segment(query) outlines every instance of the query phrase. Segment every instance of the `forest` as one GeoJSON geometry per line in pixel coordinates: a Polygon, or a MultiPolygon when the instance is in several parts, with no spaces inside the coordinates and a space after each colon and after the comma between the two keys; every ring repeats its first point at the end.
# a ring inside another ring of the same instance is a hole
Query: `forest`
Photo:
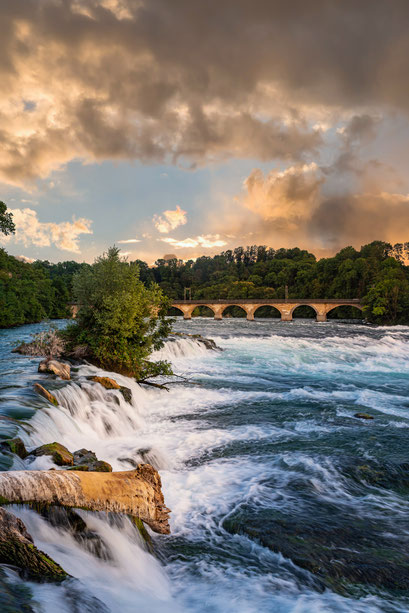
{"type": "MultiPolygon", "coordinates": [[[[138,268],[141,281],[148,287],[156,282],[169,298],[183,298],[185,288],[189,288],[193,299],[285,298],[286,286],[289,298],[359,298],[364,305],[364,316],[367,321],[378,324],[409,324],[409,268],[407,264],[409,253],[409,243],[391,244],[376,240],[357,250],[350,246],[341,249],[335,256],[317,260],[313,253],[297,248],[276,250],[265,246],[238,247],[214,256],[202,256],[195,260],[183,261],[175,257],[157,260],[152,267],[139,260],[132,263],[134,269],[138,268]]],[[[90,265],[69,261],[53,264],[47,261],[23,262],[0,249],[0,327],[8,327],[41,321],[46,318],[63,318],[69,315],[68,303],[72,300],[72,286],[74,275],[90,265]]],[[[339,307],[329,315],[337,318],[362,316],[349,307],[339,307]]],[[[308,307],[299,307],[297,316],[313,316],[308,307]]],[[[267,306],[259,311],[258,316],[275,316],[267,306]]],[[[240,317],[244,313],[237,307],[230,307],[231,315],[240,317]]],[[[204,306],[200,314],[206,314],[204,306]]]]}

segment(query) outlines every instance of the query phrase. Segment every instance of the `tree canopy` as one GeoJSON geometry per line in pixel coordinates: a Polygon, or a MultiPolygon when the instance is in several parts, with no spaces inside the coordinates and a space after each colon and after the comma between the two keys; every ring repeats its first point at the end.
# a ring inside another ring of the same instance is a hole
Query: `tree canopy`
{"type": "Polygon", "coordinates": [[[13,217],[11,213],[7,211],[7,207],[4,202],[0,201],[0,232],[6,235],[15,233],[15,225],[13,221],[13,217]]]}
{"type": "Polygon", "coordinates": [[[67,337],[72,348],[78,345],[84,347],[86,358],[108,370],[114,370],[141,380],[161,374],[171,374],[169,363],[161,361],[153,362],[148,359],[152,352],[161,348],[171,329],[171,320],[166,316],[169,305],[169,301],[157,284],[153,283],[148,287],[140,280],[138,264],[121,259],[119,249],[112,247],[91,266],[84,267],[73,277],[73,296],[79,307],[76,321],[67,329],[67,337]]]}

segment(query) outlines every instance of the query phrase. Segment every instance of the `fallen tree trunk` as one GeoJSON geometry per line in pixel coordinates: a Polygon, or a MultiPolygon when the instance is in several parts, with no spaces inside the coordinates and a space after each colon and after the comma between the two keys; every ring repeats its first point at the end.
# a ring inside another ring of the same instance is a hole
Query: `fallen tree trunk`
{"type": "Polygon", "coordinates": [[[101,511],[123,513],[141,519],[157,533],[168,534],[170,531],[168,515],[170,511],[164,504],[160,476],[150,464],[141,464],[134,470],[130,471],[107,473],[53,470],[45,471],[16,471],[0,472],[0,504],[26,503],[58,505],[70,508],[80,508],[91,511],[101,511]]]}

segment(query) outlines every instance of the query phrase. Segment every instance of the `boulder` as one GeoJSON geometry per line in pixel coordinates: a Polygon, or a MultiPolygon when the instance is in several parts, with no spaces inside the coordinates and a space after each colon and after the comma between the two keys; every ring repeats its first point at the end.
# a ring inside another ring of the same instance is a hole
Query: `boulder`
{"type": "Polygon", "coordinates": [[[42,361],[41,361],[38,368],[38,372],[42,373],[53,374],[65,380],[70,380],[70,365],[65,363],[60,362],[52,358],[48,358],[42,361]]]}
{"type": "Polygon", "coordinates": [[[6,440],[1,442],[0,448],[6,451],[9,451],[14,454],[18,455],[21,459],[25,459],[27,457],[28,453],[22,440],[18,437],[6,440]]]}
{"type": "Polygon", "coordinates": [[[42,396],[51,403],[55,406],[58,406],[58,402],[54,395],[52,394],[42,386],[38,383],[34,383],[34,388],[37,393],[42,396]]]}
{"type": "Polygon", "coordinates": [[[68,576],[66,572],[46,554],[35,547],[33,540],[22,521],[4,509],[0,507],[0,563],[7,564],[18,567],[23,577],[42,581],[47,580],[56,581],[60,581],[64,579],[68,576]]]}
{"type": "Polygon", "coordinates": [[[112,472],[112,466],[108,463],[104,461],[98,460],[94,452],[85,449],[81,449],[74,452],[73,457],[73,461],[74,467],[70,470],[78,470],[96,472],[112,472]]]}
{"type": "Polygon", "coordinates": [[[59,466],[72,466],[74,462],[74,458],[72,453],[70,453],[66,447],[56,442],[54,442],[49,444],[45,444],[37,448],[29,454],[31,455],[40,456],[46,455],[51,456],[55,464],[59,466]]]}
{"type": "Polygon", "coordinates": [[[132,393],[131,389],[124,386],[120,386],[119,390],[122,395],[124,398],[124,400],[130,404],[132,403],[132,393]]]}
{"type": "Polygon", "coordinates": [[[86,378],[100,384],[106,389],[110,390],[114,389],[116,390],[120,390],[121,386],[114,380],[108,377],[94,376],[90,376],[86,378]]]}

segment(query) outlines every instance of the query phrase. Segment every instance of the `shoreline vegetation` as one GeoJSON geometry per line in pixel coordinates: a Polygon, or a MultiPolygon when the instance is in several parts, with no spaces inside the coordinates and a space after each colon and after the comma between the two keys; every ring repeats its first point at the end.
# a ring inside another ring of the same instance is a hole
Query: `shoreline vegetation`
{"type": "MultiPolygon", "coordinates": [[[[409,324],[409,242],[392,244],[378,240],[356,249],[350,245],[342,249],[332,257],[317,259],[314,254],[298,248],[278,249],[256,245],[228,250],[214,256],[202,256],[194,260],[183,261],[172,255],[159,259],[150,267],[146,262],[139,260],[127,262],[122,272],[123,277],[138,278],[138,284],[145,288],[145,298],[160,311],[161,325],[165,326],[164,315],[182,314],[170,308],[170,301],[184,299],[186,288],[193,299],[208,299],[285,298],[287,291],[289,299],[335,299],[340,298],[359,299],[363,306],[363,317],[370,323],[385,325],[409,324]]],[[[94,265],[67,261],[56,264],[39,260],[29,263],[8,254],[4,248],[0,248],[0,328],[8,328],[49,319],[62,319],[70,317],[69,303],[80,300],[82,304],[87,305],[87,285],[91,280],[94,265]]],[[[12,218],[4,203],[0,202],[0,233],[12,234],[15,230],[12,218]]],[[[329,314],[329,318],[357,318],[357,311],[352,307],[338,307],[329,314]]],[[[279,314],[270,307],[261,307],[258,317],[274,317],[279,314]]],[[[297,317],[313,317],[312,309],[302,306],[297,308],[297,317]]],[[[226,309],[225,316],[243,316],[243,310],[233,306],[226,309]]],[[[198,307],[193,315],[208,315],[207,307],[198,307]]],[[[114,282],[110,272],[107,267],[105,276],[108,286],[114,282]]],[[[121,262],[119,249],[113,248],[121,262]]]]}

